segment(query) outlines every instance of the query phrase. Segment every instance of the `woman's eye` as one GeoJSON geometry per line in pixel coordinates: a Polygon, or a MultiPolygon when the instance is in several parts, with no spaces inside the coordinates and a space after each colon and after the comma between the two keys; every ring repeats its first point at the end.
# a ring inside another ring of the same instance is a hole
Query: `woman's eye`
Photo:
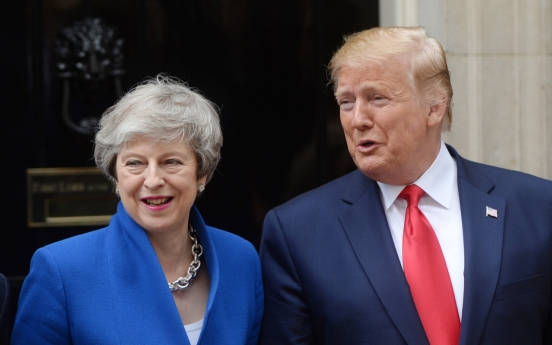
{"type": "Polygon", "coordinates": [[[169,165],[175,165],[180,164],[180,161],[175,159],[167,159],[165,163],[169,165]]]}
{"type": "Polygon", "coordinates": [[[141,163],[140,161],[134,160],[130,160],[126,162],[126,166],[133,167],[139,166],[141,163]]]}

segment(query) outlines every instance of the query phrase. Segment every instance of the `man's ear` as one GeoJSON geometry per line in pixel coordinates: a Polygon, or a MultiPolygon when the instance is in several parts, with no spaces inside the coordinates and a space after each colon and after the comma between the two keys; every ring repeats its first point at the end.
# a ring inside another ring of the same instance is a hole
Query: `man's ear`
{"type": "Polygon", "coordinates": [[[440,127],[443,121],[445,115],[447,102],[446,103],[446,99],[444,99],[440,101],[440,102],[430,106],[430,110],[428,114],[427,122],[427,126],[429,127],[433,127],[437,125],[440,127]]]}

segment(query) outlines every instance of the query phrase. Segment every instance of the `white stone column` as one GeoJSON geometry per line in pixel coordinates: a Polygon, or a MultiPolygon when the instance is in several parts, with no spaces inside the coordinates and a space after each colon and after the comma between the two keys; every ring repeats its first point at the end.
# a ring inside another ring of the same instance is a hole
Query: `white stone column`
{"type": "Polygon", "coordinates": [[[552,179],[552,0],[380,0],[380,19],[382,26],[399,25],[423,25],[431,35],[438,39],[446,50],[454,92],[453,124],[451,133],[445,133],[445,141],[455,147],[464,157],[480,162],[526,172],[546,178],[552,179]]]}

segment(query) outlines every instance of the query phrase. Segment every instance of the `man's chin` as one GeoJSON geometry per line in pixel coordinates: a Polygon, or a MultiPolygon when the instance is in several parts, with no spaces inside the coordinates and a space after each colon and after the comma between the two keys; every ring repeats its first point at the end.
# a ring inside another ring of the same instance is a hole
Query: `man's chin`
{"type": "Polygon", "coordinates": [[[374,161],[373,157],[368,158],[364,157],[362,160],[358,161],[355,160],[355,164],[360,171],[365,175],[370,178],[379,182],[379,178],[384,175],[386,170],[384,166],[374,161]]]}

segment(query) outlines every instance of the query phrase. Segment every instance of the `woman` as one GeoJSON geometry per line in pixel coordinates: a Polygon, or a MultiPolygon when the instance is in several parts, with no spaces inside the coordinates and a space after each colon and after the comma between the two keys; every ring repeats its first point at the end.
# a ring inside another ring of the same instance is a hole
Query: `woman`
{"type": "Polygon", "coordinates": [[[138,86],[103,114],[96,138],[95,156],[96,164],[114,182],[121,201],[115,214],[106,228],[64,240],[39,249],[32,259],[30,272],[23,285],[11,344],[256,344],[263,308],[263,294],[259,261],[254,247],[248,242],[232,234],[207,226],[193,203],[212,176],[219,159],[222,137],[217,112],[210,102],[178,81],[161,75],[138,86]]]}

